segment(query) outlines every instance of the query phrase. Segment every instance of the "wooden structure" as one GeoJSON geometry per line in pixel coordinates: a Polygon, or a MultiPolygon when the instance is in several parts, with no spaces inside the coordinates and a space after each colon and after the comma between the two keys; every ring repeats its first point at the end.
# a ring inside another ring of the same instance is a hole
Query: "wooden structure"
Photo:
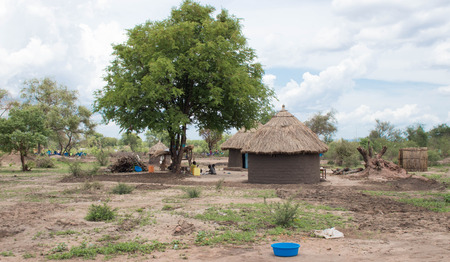
{"type": "Polygon", "coordinates": [[[420,148],[404,148],[399,150],[399,158],[398,156],[399,166],[400,166],[404,169],[409,172],[423,172],[427,171],[428,163],[428,158],[427,149],[426,147],[422,147],[420,148]]]}
{"type": "Polygon", "coordinates": [[[296,184],[305,183],[316,183],[320,182],[320,159],[319,154],[326,152],[329,148],[318,137],[315,133],[286,110],[283,105],[282,110],[278,113],[267,123],[256,131],[252,137],[242,149],[242,153],[249,153],[248,183],[296,184]]]}
{"type": "Polygon", "coordinates": [[[229,150],[228,163],[226,168],[223,169],[227,170],[240,170],[244,168],[248,168],[248,154],[242,153],[241,150],[244,146],[254,134],[257,129],[263,125],[259,123],[258,127],[247,130],[245,128],[241,128],[238,132],[226,141],[221,145],[221,150],[229,150]]]}

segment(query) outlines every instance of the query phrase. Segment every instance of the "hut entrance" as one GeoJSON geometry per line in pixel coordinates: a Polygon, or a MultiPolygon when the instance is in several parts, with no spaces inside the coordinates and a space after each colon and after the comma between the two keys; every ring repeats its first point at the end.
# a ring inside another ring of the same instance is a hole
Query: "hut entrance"
{"type": "Polygon", "coordinates": [[[427,150],[426,146],[421,148],[404,148],[399,150],[399,155],[398,162],[399,160],[399,165],[407,171],[410,172],[422,172],[427,171],[427,165],[428,159],[427,150]]]}
{"type": "Polygon", "coordinates": [[[242,168],[248,169],[248,153],[244,153],[246,154],[242,154],[242,168]]]}

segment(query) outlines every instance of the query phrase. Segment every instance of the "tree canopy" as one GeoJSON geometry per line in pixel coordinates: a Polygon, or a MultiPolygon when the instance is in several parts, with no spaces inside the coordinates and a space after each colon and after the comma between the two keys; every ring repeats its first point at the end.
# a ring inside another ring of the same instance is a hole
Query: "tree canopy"
{"type": "Polygon", "coordinates": [[[85,134],[93,134],[95,125],[91,120],[92,111],[83,106],[77,106],[76,103],[78,99],[76,90],[69,90],[66,86],[60,85],[55,81],[47,77],[42,79],[33,79],[25,81],[25,86],[21,92],[21,97],[25,99],[25,103],[35,105],[43,112],[46,117],[45,122],[47,127],[51,130],[50,135],[50,139],[54,141],[58,146],[61,153],[69,152],[71,148],[78,144],[85,134]]]}
{"type": "Polygon", "coordinates": [[[42,143],[46,141],[47,130],[45,127],[45,116],[39,108],[32,106],[28,106],[26,107],[13,107],[10,111],[7,119],[3,118],[0,118],[0,149],[7,152],[11,152],[14,151],[19,152],[22,165],[22,170],[25,171],[29,170],[24,159],[28,154],[38,143],[42,143]]]}
{"type": "Polygon", "coordinates": [[[332,136],[336,133],[337,129],[336,125],[337,121],[335,117],[335,111],[331,111],[323,115],[319,112],[313,115],[309,120],[305,121],[305,125],[309,127],[312,131],[318,135],[324,142],[328,143],[332,141],[332,136]]]}
{"type": "Polygon", "coordinates": [[[261,64],[255,62],[256,56],[255,51],[247,46],[247,41],[242,33],[239,19],[222,10],[214,19],[213,14],[215,10],[212,6],[203,6],[192,1],[184,1],[179,8],[174,8],[167,19],[138,25],[128,31],[128,41],[114,46],[114,59],[107,69],[105,78],[107,85],[96,93],[95,110],[102,114],[106,122],[111,121],[118,123],[123,130],[141,131],[146,128],[159,132],[165,130],[169,134],[172,159],[178,170],[186,140],[186,126],[192,124],[201,129],[212,129],[222,131],[233,127],[238,128],[243,126],[250,128],[256,124],[263,113],[269,109],[274,92],[262,83],[263,70],[261,64]]]}

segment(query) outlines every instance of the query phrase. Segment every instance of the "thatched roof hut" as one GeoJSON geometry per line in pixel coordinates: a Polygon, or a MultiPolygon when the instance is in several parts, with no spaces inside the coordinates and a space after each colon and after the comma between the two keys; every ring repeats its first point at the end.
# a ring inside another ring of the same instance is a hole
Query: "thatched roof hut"
{"type": "Polygon", "coordinates": [[[151,147],[150,146],[149,153],[151,155],[152,155],[159,151],[161,151],[169,149],[168,147],[164,145],[160,140],[158,143],[151,147]]]}
{"type": "Polygon", "coordinates": [[[327,145],[321,141],[315,133],[311,131],[308,127],[287,111],[284,108],[278,113],[267,123],[256,131],[249,141],[242,149],[242,153],[249,153],[249,172],[248,177],[250,183],[315,183],[320,181],[320,161],[319,154],[328,151],[327,145]]]}
{"type": "Polygon", "coordinates": [[[249,130],[242,128],[235,134],[226,141],[221,145],[221,150],[229,150],[228,164],[228,168],[231,169],[237,168],[238,169],[242,168],[246,168],[245,161],[246,156],[241,153],[241,150],[250,139],[258,128],[262,126],[260,122],[257,127],[249,130]]]}

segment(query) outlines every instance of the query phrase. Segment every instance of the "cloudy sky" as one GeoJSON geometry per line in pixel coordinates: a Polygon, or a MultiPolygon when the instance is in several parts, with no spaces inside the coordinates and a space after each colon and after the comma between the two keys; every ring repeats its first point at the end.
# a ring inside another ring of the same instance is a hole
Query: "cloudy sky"
{"type": "MultiPolygon", "coordinates": [[[[200,0],[201,4],[210,4],[218,10],[224,8],[242,20],[243,31],[248,40],[249,46],[255,49],[266,71],[265,82],[275,90],[278,98],[274,103],[278,111],[283,103],[288,110],[303,121],[318,111],[326,112],[332,109],[337,110],[338,132],[335,137],[349,139],[366,136],[375,125],[375,119],[389,121],[400,129],[418,123],[424,124],[427,130],[438,124],[450,122],[450,1],[446,0],[333,0],[279,0],[254,0],[238,1],[200,0]]],[[[104,85],[102,78],[105,68],[111,60],[112,44],[125,42],[125,31],[148,20],[162,20],[170,15],[171,8],[179,6],[182,0],[86,0],[70,1],[48,0],[0,0],[0,88],[7,89],[13,98],[17,96],[25,79],[51,77],[70,88],[78,90],[82,104],[90,107],[93,101],[93,92],[104,85]]],[[[120,137],[118,127],[111,123],[97,127],[97,131],[109,136],[120,137]]],[[[194,127],[190,129],[187,138],[194,139],[199,138],[194,127]]],[[[96,114],[95,119],[100,122],[101,117],[96,114]]]]}

